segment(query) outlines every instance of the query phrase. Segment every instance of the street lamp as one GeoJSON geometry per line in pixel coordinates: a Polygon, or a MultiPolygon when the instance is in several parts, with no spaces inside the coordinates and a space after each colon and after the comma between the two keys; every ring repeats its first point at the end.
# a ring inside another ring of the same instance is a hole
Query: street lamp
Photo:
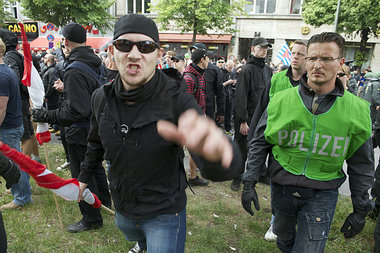
{"type": "Polygon", "coordinates": [[[337,32],[338,22],[339,12],[341,0],[338,0],[337,11],[336,9],[335,24],[335,29],[334,27],[335,32],[337,32]]]}

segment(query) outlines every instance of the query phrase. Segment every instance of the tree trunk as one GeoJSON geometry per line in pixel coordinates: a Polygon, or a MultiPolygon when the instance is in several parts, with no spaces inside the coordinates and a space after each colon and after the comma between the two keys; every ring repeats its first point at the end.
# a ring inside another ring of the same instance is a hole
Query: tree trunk
{"type": "Polygon", "coordinates": [[[359,48],[359,52],[356,53],[355,60],[358,66],[358,72],[362,71],[361,70],[362,64],[366,62],[368,56],[366,50],[367,42],[369,38],[369,29],[367,28],[365,29],[364,29],[360,32],[361,36],[360,46],[359,48]]]}
{"type": "Polygon", "coordinates": [[[197,28],[197,19],[195,15],[195,14],[194,12],[194,16],[193,31],[193,35],[192,40],[193,46],[196,42],[197,30],[196,26],[197,28]]]}

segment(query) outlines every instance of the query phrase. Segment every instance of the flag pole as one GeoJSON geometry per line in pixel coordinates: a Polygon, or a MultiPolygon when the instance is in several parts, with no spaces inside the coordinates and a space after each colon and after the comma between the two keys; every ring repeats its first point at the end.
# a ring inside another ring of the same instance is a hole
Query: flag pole
{"type": "MultiPolygon", "coordinates": [[[[53,191],[53,194],[55,202],[56,208],[58,215],[60,226],[62,230],[64,229],[62,219],[61,213],[59,207],[57,198],[55,193],[53,191]]],[[[44,147],[45,158],[48,169],[49,170],[51,171],[50,164],[48,157],[48,154],[46,144],[44,147]]]]}
{"type": "Polygon", "coordinates": [[[101,208],[109,213],[113,215],[115,215],[115,212],[109,208],[103,205],[101,205],[101,208]]]}

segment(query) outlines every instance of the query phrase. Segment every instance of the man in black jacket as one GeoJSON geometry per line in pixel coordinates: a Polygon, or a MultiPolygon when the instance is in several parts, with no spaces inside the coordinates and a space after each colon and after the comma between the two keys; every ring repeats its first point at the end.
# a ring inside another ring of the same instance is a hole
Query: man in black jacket
{"type": "MultiPolygon", "coordinates": [[[[1,152],[0,155],[0,176],[2,176],[6,181],[6,187],[10,188],[11,186],[19,181],[20,177],[20,171],[17,166],[17,165],[12,162],[5,157],[1,152]]],[[[7,251],[7,238],[5,229],[3,219],[1,212],[0,213],[0,253],[6,253],[7,251]]]]}
{"type": "MultiPolygon", "coordinates": [[[[272,73],[272,69],[265,63],[265,59],[268,49],[273,46],[270,45],[265,38],[260,37],[254,39],[252,42],[252,54],[248,59],[246,64],[239,73],[236,85],[236,91],[235,96],[236,110],[234,119],[235,135],[234,139],[239,146],[244,162],[247,157],[247,144],[246,140],[249,130],[249,124],[258,103],[260,95],[266,84],[271,79],[272,73]]],[[[231,189],[235,191],[239,191],[241,179],[239,177],[232,180],[231,189]]],[[[244,173],[244,166],[242,166],[241,173],[244,173]]]]}
{"type": "MultiPolygon", "coordinates": [[[[89,129],[89,122],[91,114],[90,101],[93,91],[98,88],[98,83],[95,77],[91,76],[76,68],[72,68],[65,71],[64,76],[64,92],[66,96],[66,106],[53,110],[40,109],[33,111],[33,120],[39,122],[45,122],[66,126],[65,130],[71,166],[71,173],[73,178],[77,178],[80,172],[80,164],[84,159],[87,143],[87,137],[89,129]]],[[[86,30],[80,25],[76,23],[70,23],[64,27],[62,32],[64,39],[63,45],[69,50],[69,64],[78,61],[86,64],[99,74],[100,58],[95,55],[93,51],[89,46],[85,46],[86,38],[86,30]]],[[[104,224],[99,209],[93,208],[85,202],[80,202],[79,205],[83,218],[77,223],[68,226],[68,232],[79,232],[87,230],[99,228],[104,224]]],[[[89,181],[89,187],[92,192],[98,195],[104,205],[110,205],[110,198],[104,168],[99,165],[96,170],[96,172],[89,181]]]]}
{"type": "MultiPolygon", "coordinates": [[[[371,195],[375,198],[378,203],[380,199],[380,172],[379,165],[375,173],[375,179],[376,179],[371,191],[371,195]]],[[[374,236],[375,245],[374,249],[374,253],[380,253],[380,221],[379,212],[377,212],[377,222],[375,227],[374,236]]],[[[376,207],[379,208],[379,206],[376,207]]]]}
{"type": "Polygon", "coordinates": [[[119,74],[112,83],[103,86],[94,93],[91,103],[93,113],[91,118],[86,155],[79,178],[81,191],[85,189],[90,177],[104,158],[110,161],[110,165],[108,177],[112,196],[116,211],[116,224],[123,233],[127,240],[138,242],[131,252],[184,252],[186,233],[186,177],[183,164],[183,145],[187,146],[204,177],[220,181],[232,178],[241,161],[240,157],[227,138],[211,119],[204,117],[192,94],[187,93],[181,89],[177,81],[168,77],[160,70],[156,69],[156,61],[163,55],[163,50],[160,46],[158,30],[153,20],[139,14],[130,14],[120,18],[115,24],[113,45],[114,49],[113,54],[119,74]]]}

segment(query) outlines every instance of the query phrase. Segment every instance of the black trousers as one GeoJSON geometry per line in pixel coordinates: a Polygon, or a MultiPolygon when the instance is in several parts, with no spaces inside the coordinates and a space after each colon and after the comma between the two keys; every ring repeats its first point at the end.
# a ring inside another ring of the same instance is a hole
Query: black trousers
{"type": "MultiPolygon", "coordinates": [[[[247,135],[242,135],[240,132],[240,127],[241,121],[236,118],[238,117],[234,117],[234,126],[235,130],[234,135],[234,141],[238,146],[242,156],[243,163],[241,168],[240,169],[240,174],[243,174],[245,170],[245,165],[247,158],[248,148],[247,139],[247,135]]],[[[240,178],[234,178],[239,180],[242,178],[238,177],[240,178]]]]}
{"type": "MultiPolygon", "coordinates": [[[[111,201],[106,177],[104,168],[101,166],[99,166],[95,174],[91,178],[88,184],[88,188],[92,191],[91,192],[97,195],[102,203],[106,206],[110,206],[111,201]]],[[[80,165],[84,159],[86,150],[86,146],[68,143],[68,150],[70,161],[71,174],[73,178],[77,178],[80,173],[80,165]]],[[[79,202],[79,207],[83,217],[84,224],[102,223],[102,217],[99,209],[94,208],[90,205],[83,201],[79,202]]]]}
{"type": "Polygon", "coordinates": [[[224,122],[225,130],[229,132],[230,132],[232,127],[231,128],[232,111],[232,96],[230,96],[226,95],[225,104],[225,115],[224,122]]]}
{"type": "Polygon", "coordinates": [[[1,212],[0,213],[0,253],[6,253],[7,251],[7,238],[5,229],[3,221],[3,218],[1,212]]]}
{"type": "Polygon", "coordinates": [[[61,136],[60,134],[62,144],[64,148],[66,158],[67,162],[70,162],[70,159],[68,153],[68,148],[66,140],[65,129],[65,127],[59,126],[58,125],[59,132],[60,130],[61,136]]]}

